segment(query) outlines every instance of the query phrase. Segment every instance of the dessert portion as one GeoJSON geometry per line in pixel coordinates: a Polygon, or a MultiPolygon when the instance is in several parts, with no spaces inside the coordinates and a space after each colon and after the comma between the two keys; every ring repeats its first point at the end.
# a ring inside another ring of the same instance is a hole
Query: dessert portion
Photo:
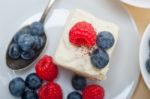
{"type": "Polygon", "coordinates": [[[90,14],[84,11],[78,9],[78,10],[73,11],[70,15],[66,24],[66,26],[64,32],[60,41],[58,47],[54,56],[54,60],[55,64],[70,70],[80,75],[91,79],[98,80],[104,80],[106,79],[106,75],[109,69],[109,62],[111,58],[112,53],[118,38],[118,33],[119,29],[118,26],[112,23],[101,20],[90,14]]]}

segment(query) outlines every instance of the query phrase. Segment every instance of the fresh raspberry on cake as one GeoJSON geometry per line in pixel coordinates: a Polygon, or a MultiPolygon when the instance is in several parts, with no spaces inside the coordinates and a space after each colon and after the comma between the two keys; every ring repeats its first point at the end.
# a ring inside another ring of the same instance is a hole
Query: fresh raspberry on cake
{"type": "Polygon", "coordinates": [[[43,80],[52,81],[56,78],[58,74],[58,70],[57,66],[53,63],[53,60],[51,56],[46,55],[41,59],[40,59],[38,63],[36,65],[35,69],[38,76],[43,80]]]}
{"type": "Polygon", "coordinates": [[[81,21],[83,22],[79,22],[74,25],[71,29],[69,33],[69,41],[73,44],[77,46],[82,46],[89,47],[89,48],[94,46],[96,43],[96,32],[93,26],[91,26],[93,25],[87,22],[81,21]]]}
{"type": "Polygon", "coordinates": [[[46,84],[41,87],[38,92],[39,99],[63,99],[62,89],[61,88],[58,84],[51,82],[50,82],[46,84]]]}
{"type": "Polygon", "coordinates": [[[83,99],[104,99],[104,90],[101,86],[93,84],[94,85],[88,85],[88,86],[84,88],[82,92],[83,92],[83,99]]]}

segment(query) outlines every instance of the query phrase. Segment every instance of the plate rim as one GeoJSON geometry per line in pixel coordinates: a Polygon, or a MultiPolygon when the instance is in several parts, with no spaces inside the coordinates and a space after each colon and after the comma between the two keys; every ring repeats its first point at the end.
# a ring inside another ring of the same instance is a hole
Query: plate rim
{"type": "MultiPolygon", "coordinates": [[[[145,38],[150,35],[148,33],[150,30],[150,24],[149,24],[144,32],[144,34],[142,38],[140,46],[139,57],[140,67],[141,73],[145,83],[146,83],[146,85],[150,91],[150,85],[147,77],[146,74],[147,71],[145,71],[146,69],[144,64],[143,63],[143,62],[145,58],[143,59],[142,55],[143,57],[143,51],[145,47],[145,45],[144,47],[145,43],[144,45],[145,41],[149,41],[145,38]]],[[[148,42],[147,43],[148,45],[148,42]]],[[[146,61],[146,60],[145,59],[145,61],[146,61]]]]}
{"type": "Polygon", "coordinates": [[[126,0],[119,0],[122,2],[131,6],[137,7],[140,8],[149,9],[150,7],[150,6],[142,4],[134,3],[132,3],[126,0]]]}

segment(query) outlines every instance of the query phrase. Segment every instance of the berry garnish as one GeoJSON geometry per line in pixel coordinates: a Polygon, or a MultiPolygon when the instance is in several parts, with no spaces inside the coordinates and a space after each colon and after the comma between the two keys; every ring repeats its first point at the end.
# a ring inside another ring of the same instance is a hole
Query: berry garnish
{"type": "Polygon", "coordinates": [[[38,99],[38,96],[36,92],[31,90],[26,90],[23,94],[21,98],[22,99],[38,99]]]}
{"type": "Polygon", "coordinates": [[[35,22],[31,24],[31,27],[32,35],[43,35],[44,33],[44,27],[42,23],[38,22],[35,22]]]}
{"type": "Polygon", "coordinates": [[[148,60],[147,58],[146,64],[146,68],[149,74],[150,72],[150,57],[148,60]]]}
{"type": "Polygon", "coordinates": [[[18,39],[18,44],[20,48],[24,51],[28,51],[28,50],[32,49],[33,43],[34,45],[34,40],[32,36],[29,34],[24,34],[20,35],[20,37],[18,39]]]}
{"type": "Polygon", "coordinates": [[[97,36],[96,41],[98,47],[102,49],[107,49],[111,48],[114,44],[115,40],[112,34],[113,33],[111,33],[107,31],[102,31],[104,32],[100,32],[97,36]]]}
{"type": "Polygon", "coordinates": [[[12,95],[18,97],[22,96],[25,90],[25,83],[23,79],[19,77],[17,78],[16,78],[10,81],[9,86],[9,90],[12,95]]]}
{"type": "Polygon", "coordinates": [[[29,51],[22,51],[21,56],[21,58],[27,60],[32,59],[35,55],[35,51],[32,49],[27,50],[29,51]]]}
{"type": "Polygon", "coordinates": [[[34,90],[38,89],[42,84],[42,80],[34,73],[29,74],[26,78],[25,83],[26,81],[26,86],[31,89],[34,90]]]}
{"type": "Polygon", "coordinates": [[[58,68],[57,67],[53,62],[53,60],[51,56],[49,56],[45,55],[42,59],[40,59],[38,63],[37,63],[35,68],[36,70],[37,75],[43,80],[52,81],[57,77],[58,72],[58,68]]]}
{"type": "Polygon", "coordinates": [[[85,87],[82,92],[83,94],[83,99],[104,99],[104,90],[101,86],[97,85],[90,85],[86,87],[85,87]]]}
{"type": "Polygon", "coordinates": [[[38,92],[39,99],[63,99],[62,89],[61,88],[58,84],[51,82],[50,82],[46,84],[41,87],[38,92]]]}
{"type": "Polygon", "coordinates": [[[75,75],[72,79],[72,84],[73,88],[77,90],[81,90],[86,86],[87,82],[85,78],[77,75],[75,75]]]}
{"type": "Polygon", "coordinates": [[[8,52],[9,56],[13,59],[18,59],[20,56],[20,50],[17,44],[13,43],[12,43],[9,48],[8,50],[10,50],[8,52]]]}
{"type": "Polygon", "coordinates": [[[97,49],[93,50],[93,51],[91,55],[91,63],[95,66],[100,69],[104,68],[108,63],[109,61],[109,57],[106,51],[101,49],[97,49]]]}
{"type": "Polygon", "coordinates": [[[77,23],[73,26],[69,32],[69,41],[76,46],[79,46],[92,47],[96,44],[96,32],[91,24],[87,22],[79,22],[77,23]]]}
{"type": "Polygon", "coordinates": [[[39,90],[38,89],[38,93],[39,99],[48,99],[48,86],[47,88],[48,84],[44,84],[46,85],[41,86],[39,90]]]}
{"type": "Polygon", "coordinates": [[[67,99],[82,99],[82,97],[80,93],[75,91],[73,92],[71,92],[67,97],[67,99]]]}

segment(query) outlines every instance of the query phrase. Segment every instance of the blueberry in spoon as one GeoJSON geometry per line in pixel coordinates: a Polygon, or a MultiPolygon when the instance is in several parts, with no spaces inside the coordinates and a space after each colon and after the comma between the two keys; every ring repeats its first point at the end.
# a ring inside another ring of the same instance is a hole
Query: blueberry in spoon
{"type": "Polygon", "coordinates": [[[10,43],[9,44],[6,54],[6,63],[8,67],[14,70],[19,70],[27,67],[31,65],[40,55],[44,49],[46,45],[47,41],[47,38],[44,29],[44,25],[46,17],[48,14],[50,9],[52,8],[55,1],[56,0],[50,0],[40,20],[41,21],[33,22],[32,24],[25,26],[18,31],[14,36],[10,43]]]}

